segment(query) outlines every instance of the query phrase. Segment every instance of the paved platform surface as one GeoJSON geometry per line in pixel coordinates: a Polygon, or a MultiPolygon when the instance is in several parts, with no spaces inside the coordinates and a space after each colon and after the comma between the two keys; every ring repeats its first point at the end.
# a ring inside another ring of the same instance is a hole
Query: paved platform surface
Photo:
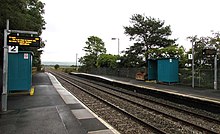
{"type": "Polygon", "coordinates": [[[128,78],[124,78],[111,76],[101,76],[106,78],[115,80],[132,84],[143,86],[147,88],[156,89],[158,89],[162,91],[166,91],[172,93],[187,95],[192,97],[196,97],[213,101],[218,102],[220,103],[220,90],[209,89],[203,88],[194,88],[185,86],[177,85],[170,85],[158,84],[150,82],[141,81],[133,79],[128,78]]]}
{"type": "Polygon", "coordinates": [[[62,87],[55,77],[50,74],[44,73],[39,73],[33,76],[33,86],[35,87],[35,91],[34,96],[24,95],[14,95],[8,97],[8,111],[5,113],[0,113],[0,134],[34,134],[32,133],[39,134],[84,134],[88,133],[95,134],[112,134],[113,132],[118,133],[113,128],[100,119],[90,111],[72,95],[64,88],[62,87]]]}
{"type": "Polygon", "coordinates": [[[209,89],[201,88],[194,88],[186,86],[176,85],[170,85],[158,84],[151,82],[147,82],[134,79],[121,77],[111,76],[104,76],[89,74],[83,73],[79,73],[81,74],[88,75],[105,79],[109,81],[113,81],[122,83],[126,84],[130,84],[154,90],[158,90],[163,92],[167,92],[173,94],[190,97],[198,99],[200,99],[215,102],[220,104],[220,90],[209,89]]]}

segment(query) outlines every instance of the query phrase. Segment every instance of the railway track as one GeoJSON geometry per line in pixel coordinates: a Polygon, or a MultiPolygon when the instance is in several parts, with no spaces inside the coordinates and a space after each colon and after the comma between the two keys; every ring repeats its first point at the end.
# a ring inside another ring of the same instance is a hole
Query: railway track
{"type": "Polygon", "coordinates": [[[65,78],[50,71],[50,73],[51,73],[56,76],[63,86],[73,94],[86,105],[94,112],[109,123],[116,129],[120,132],[123,133],[147,133],[164,134],[166,133],[154,127],[147,124],[140,119],[137,118],[133,116],[127,112],[123,109],[119,108],[118,106],[111,103],[102,98],[101,98],[96,95],[77,85],[65,78]]]}
{"type": "MultiPolygon", "coordinates": [[[[81,89],[85,88],[84,91],[103,102],[107,103],[119,111],[124,114],[129,118],[138,122],[143,126],[147,127],[151,130],[156,133],[220,133],[220,123],[217,119],[199,114],[194,112],[189,111],[173,106],[162,103],[148,99],[142,96],[141,97],[129,92],[124,92],[116,88],[109,90],[110,87],[106,85],[100,84],[88,82],[88,81],[76,79],[71,76],[61,73],[58,74],[54,72],[50,72],[60,78],[64,80],[70,84],[78,83],[74,85],[81,89]]],[[[138,129],[142,128],[139,125],[138,129]]]]}

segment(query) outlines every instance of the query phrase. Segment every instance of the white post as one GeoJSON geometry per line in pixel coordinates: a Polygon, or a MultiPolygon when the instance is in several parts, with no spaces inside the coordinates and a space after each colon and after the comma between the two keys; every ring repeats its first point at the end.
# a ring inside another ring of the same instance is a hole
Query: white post
{"type": "Polygon", "coordinates": [[[120,45],[119,41],[120,42],[118,37],[118,57],[120,54],[120,50],[119,49],[120,45]]]}
{"type": "Polygon", "coordinates": [[[119,47],[120,49],[120,39],[119,38],[112,38],[112,40],[116,40],[117,39],[118,41],[118,57],[120,53],[119,47]]]}
{"type": "Polygon", "coordinates": [[[4,50],[3,65],[3,85],[2,100],[2,111],[5,112],[7,111],[7,91],[8,93],[7,89],[8,73],[8,49],[7,42],[7,38],[9,27],[9,20],[7,19],[6,25],[6,29],[4,31],[4,50]]]}
{"type": "Polygon", "coordinates": [[[217,54],[215,55],[214,64],[214,89],[217,90],[217,54]]]}
{"type": "Polygon", "coordinates": [[[195,84],[194,83],[194,50],[193,39],[192,41],[192,87],[193,89],[195,84]]]}
{"type": "Polygon", "coordinates": [[[76,52],[76,69],[77,67],[77,62],[78,54],[76,52]]]}

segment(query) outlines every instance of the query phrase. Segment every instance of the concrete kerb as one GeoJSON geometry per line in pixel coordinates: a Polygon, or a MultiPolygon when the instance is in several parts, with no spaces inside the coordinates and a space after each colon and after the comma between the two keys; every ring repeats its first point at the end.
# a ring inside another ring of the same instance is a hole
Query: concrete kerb
{"type": "MultiPolygon", "coordinates": [[[[50,73],[47,73],[53,85],[57,91],[63,99],[64,100],[66,104],[72,104],[79,103],[91,114],[101,122],[109,129],[105,130],[101,130],[100,132],[95,132],[91,131],[87,133],[100,133],[101,131],[104,132],[109,132],[109,130],[114,133],[117,134],[121,134],[116,130],[109,124],[99,117],[92,111],[80,101],[73,95],[61,85],[59,81],[57,80],[55,76],[50,73]]],[[[74,115],[73,111],[72,112],[74,115]]]]}

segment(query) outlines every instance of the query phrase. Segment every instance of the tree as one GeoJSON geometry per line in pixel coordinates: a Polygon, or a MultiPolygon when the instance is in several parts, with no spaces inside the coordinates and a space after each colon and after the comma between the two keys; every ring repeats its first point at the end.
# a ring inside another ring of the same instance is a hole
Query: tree
{"type": "Polygon", "coordinates": [[[60,67],[57,63],[54,67],[56,70],[60,67]]]}
{"type": "Polygon", "coordinates": [[[172,33],[170,26],[164,26],[164,24],[165,22],[158,19],[153,18],[138,14],[134,14],[131,18],[131,22],[132,26],[126,26],[124,27],[126,36],[127,35],[130,36],[130,40],[135,40],[136,42],[133,47],[127,51],[127,53],[131,53],[132,52],[136,59],[141,57],[142,54],[142,61],[145,56],[147,61],[148,58],[147,51],[153,48],[163,48],[171,45],[175,43],[175,39],[170,39],[168,38],[172,33]]]}
{"type": "Polygon", "coordinates": [[[86,45],[83,50],[87,53],[86,54],[85,56],[80,58],[79,61],[82,65],[84,69],[85,68],[87,70],[91,69],[92,67],[96,67],[97,65],[97,60],[99,56],[99,55],[104,54],[106,53],[106,49],[103,40],[96,36],[90,36],[86,42],[86,45]]]}
{"type": "MultiPolygon", "coordinates": [[[[203,53],[204,48],[207,47],[214,47],[217,51],[218,56],[219,56],[220,50],[220,33],[216,32],[212,32],[212,35],[214,36],[201,37],[197,37],[197,35],[193,36],[186,37],[193,43],[194,49],[194,63],[196,68],[200,67],[201,68],[205,68],[210,67],[211,64],[213,67],[214,62],[213,58],[215,57],[211,56],[208,56],[204,54],[203,53]]],[[[190,49],[187,53],[187,54],[191,54],[192,53],[192,49],[190,49]]]]}
{"type": "MultiPolygon", "coordinates": [[[[44,3],[38,0],[1,0],[0,9],[0,52],[3,57],[3,32],[6,27],[6,20],[9,19],[10,21],[10,29],[20,30],[35,31],[36,31],[41,35],[43,29],[45,29],[45,22],[43,17],[44,11],[44,3]]],[[[33,52],[35,56],[34,57],[33,64],[37,66],[41,63],[40,60],[40,54],[42,53],[37,51],[38,48],[25,48],[19,47],[19,50],[26,50],[31,51],[33,52]]],[[[1,66],[3,64],[1,60],[3,59],[1,57],[0,62],[1,66]]],[[[42,46],[44,46],[44,43],[42,43],[42,46]]]]}
{"type": "Polygon", "coordinates": [[[144,56],[143,52],[142,54],[142,49],[141,45],[138,44],[140,43],[134,43],[134,46],[132,46],[129,48],[127,48],[127,50],[121,52],[125,54],[124,55],[120,57],[120,66],[125,67],[140,67],[144,65],[145,65],[146,60],[145,62],[143,58],[144,56]]]}
{"type": "Polygon", "coordinates": [[[0,9],[0,13],[1,15],[0,20],[0,25],[1,33],[3,33],[3,31],[1,30],[5,29],[6,22],[6,18],[10,20],[10,29],[16,29],[33,31],[37,31],[39,34],[40,35],[45,27],[44,28],[45,23],[44,19],[42,15],[44,14],[44,3],[38,0],[2,0],[1,2],[0,9]]]}
{"type": "Polygon", "coordinates": [[[117,66],[117,62],[116,62],[118,58],[118,56],[116,55],[106,54],[102,54],[98,57],[97,62],[97,67],[101,67],[112,68],[116,68],[117,66]]]}
{"type": "Polygon", "coordinates": [[[164,48],[154,48],[148,51],[147,54],[148,54],[150,58],[156,58],[154,59],[159,58],[178,58],[179,60],[179,67],[185,67],[185,65],[187,62],[187,55],[185,54],[185,50],[183,46],[178,47],[178,45],[171,45],[173,46],[169,46],[164,48]]]}

